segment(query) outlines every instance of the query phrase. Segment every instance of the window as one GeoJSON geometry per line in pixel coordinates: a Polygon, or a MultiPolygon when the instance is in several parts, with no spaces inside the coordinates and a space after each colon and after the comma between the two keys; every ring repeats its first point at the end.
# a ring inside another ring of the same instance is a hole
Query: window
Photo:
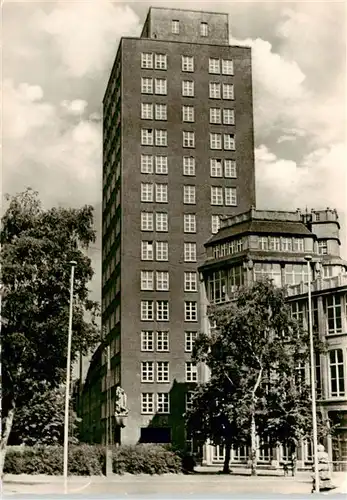
{"type": "Polygon", "coordinates": [[[236,164],[236,160],[226,159],[224,161],[224,176],[227,178],[235,178],[237,177],[236,164]]]}
{"type": "Polygon", "coordinates": [[[192,363],[194,362],[186,362],[185,367],[185,381],[188,382],[197,382],[198,379],[197,374],[197,366],[192,363]]]}
{"type": "Polygon", "coordinates": [[[153,253],[153,242],[149,241],[142,241],[141,244],[141,259],[143,260],[147,260],[152,261],[154,256],[153,253]]]}
{"type": "Polygon", "coordinates": [[[155,157],[155,172],[156,174],[160,174],[167,175],[168,173],[168,160],[167,156],[161,155],[155,157]]]}
{"type": "Polygon", "coordinates": [[[141,362],[141,382],[154,382],[154,365],[153,361],[145,361],[141,362]]]}
{"type": "Polygon", "coordinates": [[[159,241],[157,242],[156,243],[156,260],[159,261],[168,261],[168,242],[163,242],[159,241]]]}
{"type": "Polygon", "coordinates": [[[170,413],[169,394],[170,393],[158,393],[157,396],[157,413],[160,414],[168,414],[170,413]]]}
{"type": "Polygon", "coordinates": [[[141,183],[141,202],[153,202],[153,184],[151,183],[141,183]]]}
{"type": "Polygon", "coordinates": [[[269,240],[269,249],[275,251],[280,251],[281,247],[281,241],[279,237],[270,237],[269,240]]]}
{"type": "Polygon", "coordinates": [[[321,368],[320,353],[316,352],[315,355],[316,378],[316,395],[317,399],[321,399],[323,395],[322,394],[322,383],[321,368]]]}
{"type": "Polygon", "coordinates": [[[210,133],[210,149],[217,150],[223,149],[222,148],[222,135],[218,133],[210,133]]]}
{"type": "Polygon", "coordinates": [[[207,288],[207,293],[210,303],[220,303],[225,301],[226,291],[226,276],[225,271],[216,271],[211,273],[208,277],[207,288]]]}
{"type": "Polygon", "coordinates": [[[186,322],[193,322],[197,321],[197,302],[193,301],[185,301],[184,306],[184,317],[186,322]]]}
{"type": "Polygon", "coordinates": [[[200,25],[200,35],[204,37],[207,37],[208,35],[208,23],[204,22],[201,22],[200,25]]]}
{"type": "Polygon", "coordinates": [[[168,301],[164,300],[161,300],[157,301],[157,306],[156,310],[157,314],[157,321],[169,321],[169,305],[168,301]]]}
{"type": "Polygon", "coordinates": [[[187,106],[187,105],[182,107],[182,121],[185,122],[194,122],[194,107],[192,106],[187,106]]]}
{"type": "Polygon", "coordinates": [[[211,158],[210,161],[210,176],[213,177],[221,177],[223,176],[222,161],[221,159],[211,158]]]}
{"type": "Polygon", "coordinates": [[[141,321],[150,321],[154,320],[154,307],[153,300],[142,300],[141,303],[141,321]]]}
{"type": "Polygon", "coordinates": [[[327,334],[333,334],[342,333],[341,305],[341,300],[340,295],[330,295],[325,298],[325,310],[327,325],[327,334]]]}
{"type": "Polygon", "coordinates": [[[166,147],[167,145],[167,131],[165,130],[155,130],[155,145],[161,147],[159,146],[166,147]]]}
{"type": "Polygon", "coordinates": [[[302,238],[294,238],[294,252],[304,252],[304,239],[302,238]]]}
{"type": "Polygon", "coordinates": [[[197,332],[195,331],[186,331],[185,334],[185,352],[192,352],[193,348],[193,345],[197,337],[197,332]]]}
{"type": "Polygon", "coordinates": [[[233,75],[234,73],[233,60],[226,60],[222,59],[222,74],[225,75],[233,75]]]}
{"type": "Polygon", "coordinates": [[[220,99],[221,97],[221,90],[220,83],[210,82],[209,87],[209,97],[215,99],[220,99]]]}
{"type": "Polygon", "coordinates": [[[221,124],[221,109],[217,108],[210,108],[210,123],[213,124],[221,124]]]}
{"type": "Polygon", "coordinates": [[[153,69],[153,54],[151,53],[142,53],[141,56],[141,68],[144,69],[153,69]]]}
{"type": "Polygon", "coordinates": [[[153,231],[153,213],[151,212],[141,212],[141,231],[153,231]]]}
{"type": "Polygon", "coordinates": [[[154,288],[154,275],[153,271],[141,271],[141,290],[153,290],[154,288]]]}
{"type": "Polygon", "coordinates": [[[194,97],[194,83],[193,81],[183,80],[182,83],[182,96],[189,97],[194,97]]]}
{"type": "Polygon", "coordinates": [[[152,393],[141,393],[141,413],[144,414],[153,414],[154,412],[154,394],[152,393]]]}
{"type": "Polygon", "coordinates": [[[189,72],[193,72],[194,70],[194,57],[190,56],[182,56],[181,60],[182,66],[182,71],[189,72]]]}
{"type": "Polygon", "coordinates": [[[141,80],[141,93],[144,94],[153,94],[153,79],[151,78],[142,77],[141,80]]]}
{"type": "Polygon", "coordinates": [[[223,83],[223,99],[228,100],[233,100],[234,98],[234,89],[233,84],[231,84],[223,83]]]}
{"type": "Polygon", "coordinates": [[[264,237],[259,237],[258,244],[259,242],[259,249],[262,250],[267,251],[268,249],[268,245],[269,241],[267,236],[262,236],[264,237]]]}
{"type": "Polygon", "coordinates": [[[194,271],[188,271],[184,272],[184,291],[189,292],[196,292],[197,290],[197,273],[194,271]]]}
{"type": "Polygon", "coordinates": [[[159,232],[167,232],[168,230],[168,214],[164,212],[157,212],[156,215],[156,231],[159,232]]]}
{"type": "Polygon", "coordinates": [[[187,156],[183,157],[183,175],[191,176],[195,176],[195,158],[193,157],[185,157],[187,156]]]}
{"type": "Polygon", "coordinates": [[[168,201],[168,185],[166,184],[156,184],[155,187],[155,192],[156,202],[159,203],[167,203],[168,201]]]}
{"type": "Polygon", "coordinates": [[[166,121],[167,119],[167,105],[165,104],[155,104],[155,120],[159,120],[166,121]]]}
{"type": "Polygon", "coordinates": [[[184,261],[187,262],[196,262],[196,243],[184,243],[184,261]]]}
{"type": "Polygon", "coordinates": [[[157,362],[157,382],[160,383],[165,382],[169,382],[169,362],[167,361],[161,361],[157,362]]]}
{"type": "Polygon", "coordinates": [[[168,291],[169,289],[169,272],[167,271],[157,271],[156,274],[156,287],[157,291],[168,291]]]}
{"type": "Polygon", "coordinates": [[[155,69],[167,70],[167,56],[164,54],[155,54],[155,69]]]}
{"type": "Polygon", "coordinates": [[[223,189],[224,188],[220,187],[211,186],[211,205],[223,205],[223,189]]]}
{"type": "Polygon", "coordinates": [[[330,379],[330,393],[331,397],[344,397],[345,395],[344,371],[343,354],[342,349],[337,349],[329,351],[329,357],[330,379]]]}
{"type": "Polygon", "coordinates": [[[292,238],[287,238],[283,237],[282,239],[281,237],[281,250],[287,252],[291,252],[293,248],[293,243],[292,238]]]}
{"type": "Polygon", "coordinates": [[[153,118],[153,104],[147,103],[141,103],[141,119],[148,119],[152,120],[153,118]]]}
{"type": "Polygon", "coordinates": [[[218,231],[220,227],[220,216],[218,215],[212,215],[211,218],[211,230],[212,234],[216,234],[218,231]]]}
{"type": "Polygon", "coordinates": [[[141,173],[146,174],[152,174],[153,172],[153,157],[152,155],[142,154],[141,157],[141,173]]]}
{"type": "Polygon", "coordinates": [[[225,205],[228,206],[237,206],[237,193],[236,188],[232,187],[226,187],[225,190],[225,205]]]}
{"type": "Polygon", "coordinates": [[[155,94],[158,95],[166,95],[167,93],[167,80],[163,78],[156,78],[155,81],[155,94]]]}
{"type": "Polygon", "coordinates": [[[196,147],[195,146],[195,132],[183,131],[183,147],[192,148],[196,147]]]}
{"type": "Polygon", "coordinates": [[[227,150],[235,150],[235,138],[234,134],[224,134],[224,149],[227,150]]]}
{"type": "Polygon", "coordinates": [[[195,204],[196,202],[196,190],[195,186],[190,185],[186,185],[184,186],[183,187],[183,200],[184,204],[195,204]]]}
{"type": "Polygon", "coordinates": [[[191,391],[188,391],[185,395],[185,408],[186,412],[187,412],[193,409],[193,394],[195,394],[191,391]]]}
{"type": "Polygon", "coordinates": [[[171,23],[171,30],[172,34],[179,34],[180,30],[179,20],[172,20],[171,23]]]}
{"type": "Polygon", "coordinates": [[[153,129],[142,129],[141,132],[141,143],[142,145],[146,145],[153,146],[153,129]]]}
{"type": "Polygon", "coordinates": [[[209,61],[209,73],[212,74],[219,74],[220,72],[220,59],[216,58],[210,58],[209,61]]]}
{"type": "Polygon", "coordinates": [[[302,282],[308,282],[307,266],[304,264],[286,264],[285,267],[285,284],[294,285],[294,284],[298,284],[302,282]]]}
{"type": "Polygon", "coordinates": [[[196,215],[194,214],[184,214],[184,232],[187,233],[196,233],[196,215]]]}
{"type": "Polygon", "coordinates": [[[167,331],[158,331],[157,334],[157,341],[156,348],[158,352],[168,352],[169,350],[169,332],[167,331]]]}
{"type": "Polygon", "coordinates": [[[153,351],[154,349],[154,335],[153,331],[141,331],[141,351],[153,351]]]}
{"type": "Polygon", "coordinates": [[[234,109],[223,109],[223,124],[226,125],[234,125],[235,123],[234,109]]]}
{"type": "Polygon", "coordinates": [[[321,241],[318,241],[318,253],[322,255],[324,255],[328,254],[328,250],[327,241],[325,240],[321,241]]]}

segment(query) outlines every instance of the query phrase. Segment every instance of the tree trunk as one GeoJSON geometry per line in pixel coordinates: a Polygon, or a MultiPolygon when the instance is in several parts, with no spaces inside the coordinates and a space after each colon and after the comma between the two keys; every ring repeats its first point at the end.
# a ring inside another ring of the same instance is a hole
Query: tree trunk
{"type": "Polygon", "coordinates": [[[224,474],[228,474],[230,473],[229,462],[230,464],[231,452],[231,444],[230,442],[226,442],[225,447],[225,456],[223,468],[223,472],[224,474]]]}
{"type": "Polygon", "coordinates": [[[256,433],[255,416],[253,412],[251,422],[251,473],[252,477],[257,475],[257,445],[256,438],[257,440],[256,433]]]}
{"type": "Polygon", "coordinates": [[[8,440],[11,432],[14,417],[15,409],[15,404],[16,403],[12,402],[12,405],[7,416],[5,420],[5,426],[3,433],[1,437],[0,446],[0,473],[1,481],[3,477],[3,473],[8,440]]]}

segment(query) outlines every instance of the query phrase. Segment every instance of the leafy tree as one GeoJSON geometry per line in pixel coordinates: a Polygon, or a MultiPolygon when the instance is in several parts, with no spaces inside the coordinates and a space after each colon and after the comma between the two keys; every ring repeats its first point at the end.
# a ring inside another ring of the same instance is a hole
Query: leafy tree
{"type": "Polygon", "coordinates": [[[39,384],[45,381],[47,388],[58,387],[66,378],[67,341],[70,291],[70,260],[76,261],[73,314],[73,330],[71,360],[75,360],[78,352],[85,354],[94,346],[99,337],[97,322],[99,307],[96,302],[89,300],[88,283],[93,275],[90,259],[85,255],[85,251],[95,240],[95,231],[93,227],[93,209],[90,205],[78,209],[70,208],[53,208],[46,210],[42,207],[37,192],[29,189],[8,199],[9,205],[2,218],[1,253],[2,289],[2,386],[3,430],[1,442],[1,459],[0,470],[2,474],[6,447],[16,409],[24,408],[33,397],[39,384]]]}
{"type": "MultiPolygon", "coordinates": [[[[63,445],[64,439],[65,399],[65,385],[52,388],[48,387],[46,382],[37,384],[37,389],[31,400],[25,405],[17,410],[14,416],[13,425],[11,434],[19,444],[24,444],[29,446],[38,445],[63,445]]],[[[69,424],[69,442],[72,444],[78,444],[78,424],[79,420],[75,412],[72,407],[72,402],[70,399],[69,424]]]]}
{"type": "Polygon", "coordinates": [[[311,405],[309,388],[304,380],[298,376],[298,368],[309,361],[309,337],[298,321],[293,318],[289,307],[286,303],[284,290],[277,288],[268,280],[254,283],[250,288],[240,289],[234,301],[224,305],[213,306],[209,310],[209,318],[218,326],[212,335],[200,334],[195,344],[193,358],[196,363],[202,362],[207,365],[211,373],[210,381],[200,387],[193,401],[193,409],[187,414],[188,426],[216,444],[223,443],[226,449],[225,472],[229,470],[230,449],[233,444],[246,444],[250,446],[252,475],[256,475],[257,457],[257,435],[269,444],[291,442],[296,442],[302,437],[309,435],[311,428],[311,405]]]}

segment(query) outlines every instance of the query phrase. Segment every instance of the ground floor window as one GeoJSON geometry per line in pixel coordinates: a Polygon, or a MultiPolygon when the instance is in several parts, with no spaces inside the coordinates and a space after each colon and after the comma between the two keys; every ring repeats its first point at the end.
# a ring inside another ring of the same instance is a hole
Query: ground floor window
{"type": "Polygon", "coordinates": [[[141,429],[140,440],[141,443],[149,443],[164,444],[171,443],[171,428],[167,427],[145,427],[141,429]]]}

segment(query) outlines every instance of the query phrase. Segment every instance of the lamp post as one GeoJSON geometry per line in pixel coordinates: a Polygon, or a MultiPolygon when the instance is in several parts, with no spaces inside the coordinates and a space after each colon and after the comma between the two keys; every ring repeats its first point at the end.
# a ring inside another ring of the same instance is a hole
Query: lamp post
{"type": "Polygon", "coordinates": [[[70,298],[69,317],[68,334],[67,357],[66,389],[65,398],[65,411],[64,434],[64,460],[63,464],[64,486],[65,493],[67,493],[68,460],[68,445],[69,423],[69,411],[70,389],[71,360],[71,352],[72,330],[73,301],[74,275],[74,271],[77,264],[74,260],[69,263],[71,267],[70,288],[70,298]]]}
{"type": "Polygon", "coordinates": [[[311,285],[311,267],[310,263],[312,260],[312,256],[308,255],[304,257],[307,262],[308,278],[308,298],[309,320],[310,353],[311,375],[311,388],[312,410],[313,443],[314,466],[315,488],[315,492],[319,494],[319,481],[318,458],[318,447],[317,424],[316,399],[315,371],[314,345],[313,340],[312,313],[311,285]]]}

